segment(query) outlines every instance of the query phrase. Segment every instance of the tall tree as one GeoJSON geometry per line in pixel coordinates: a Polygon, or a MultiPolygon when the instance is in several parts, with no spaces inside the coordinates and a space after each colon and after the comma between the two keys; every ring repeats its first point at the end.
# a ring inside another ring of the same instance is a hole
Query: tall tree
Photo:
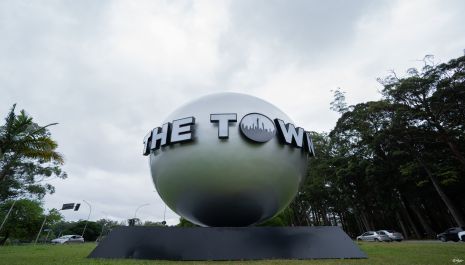
{"type": "Polygon", "coordinates": [[[434,65],[431,55],[424,58],[425,65],[420,71],[413,68],[408,70],[408,76],[404,78],[399,78],[394,74],[381,81],[384,86],[383,95],[396,106],[398,116],[403,118],[403,135],[402,140],[406,145],[406,149],[410,151],[417,162],[423,169],[442,200],[459,226],[465,226],[465,219],[462,213],[444,190],[441,180],[459,178],[464,179],[465,163],[465,55],[442,64],[434,65]],[[460,167],[455,166],[453,162],[446,158],[450,156],[454,157],[460,167]],[[444,153],[441,149],[449,150],[443,158],[437,154],[444,153]],[[436,143],[442,143],[442,149],[436,143]]]}
{"type": "Polygon", "coordinates": [[[336,126],[329,134],[314,134],[313,139],[319,155],[310,161],[309,177],[293,203],[293,212],[298,216],[297,220],[305,220],[311,225],[341,225],[351,236],[363,231],[384,228],[401,230],[407,236],[419,238],[426,236],[431,237],[444,228],[454,225],[464,225],[465,203],[462,199],[465,186],[465,169],[461,160],[465,150],[465,87],[464,56],[445,64],[435,65],[428,60],[421,72],[410,68],[407,78],[399,78],[395,74],[383,80],[384,87],[382,100],[362,103],[352,106],[346,106],[344,93],[339,89],[334,92],[334,100],[330,107],[341,114],[336,126]]]}
{"type": "Polygon", "coordinates": [[[449,149],[451,153],[461,164],[465,169],[465,150],[457,142],[464,137],[465,127],[465,56],[460,57],[443,64],[435,65],[432,60],[431,55],[424,58],[425,65],[420,71],[414,68],[409,69],[407,78],[398,78],[395,73],[380,81],[384,85],[383,94],[387,99],[396,104],[400,105],[407,111],[411,112],[411,123],[415,123],[426,130],[438,140],[444,143],[449,149]]]}
{"type": "Polygon", "coordinates": [[[0,201],[25,195],[35,196],[40,199],[48,192],[53,193],[55,188],[51,185],[46,183],[46,180],[53,178],[66,178],[67,174],[60,169],[63,162],[63,156],[56,151],[58,145],[51,137],[48,127],[56,124],[54,123],[43,126],[41,126],[34,122],[32,117],[23,110],[18,114],[15,113],[16,104],[13,106],[5,119],[5,123],[0,126],[0,201]]]}

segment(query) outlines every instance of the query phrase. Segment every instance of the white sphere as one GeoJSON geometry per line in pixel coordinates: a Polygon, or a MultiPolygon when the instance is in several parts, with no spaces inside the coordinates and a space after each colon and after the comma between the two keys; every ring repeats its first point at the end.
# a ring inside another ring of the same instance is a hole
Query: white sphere
{"type": "Polygon", "coordinates": [[[293,199],[306,175],[307,163],[307,154],[302,149],[281,143],[276,135],[268,141],[258,142],[250,140],[240,132],[240,120],[249,113],[260,113],[272,120],[276,118],[292,124],[291,119],[280,110],[268,102],[249,95],[234,93],[219,93],[197,99],[181,107],[166,118],[165,123],[187,117],[195,117],[195,124],[193,130],[193,141],[173,144],[151,152],[150,157],[151,172],[156,189],[168,207],[181,216],[194,223],[204,226],[246,226],[260,223],[273,217],[285,208],[293,199]],[[218,138],[218,124],[210,122],[210,114],[237,113],[237,122],[229,123],[229,137],[225,139],[218,138]]]}

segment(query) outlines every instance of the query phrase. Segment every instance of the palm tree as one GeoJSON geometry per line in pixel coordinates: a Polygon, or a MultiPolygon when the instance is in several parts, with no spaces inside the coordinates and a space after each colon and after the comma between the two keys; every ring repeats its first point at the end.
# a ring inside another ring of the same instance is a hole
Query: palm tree
{"type": "Polygon", "coordinates": [[[63,156],[56,151],[58,144],[51,137],[48,127],[57,124],[53,123],[44,126],[40,126],[34,122],[32,117],[27,114],[23,109],[18,116],[15,112],[16,105],[15,103],[5,119],[5,124],[0,127],[0,201],[26,193],[34,194],[41,198],[47,192],[54,192],[53,186],[40,183],[44,180],[51,177],[55,177],[66,178],[66,173],[62,172],[60,167],[64,161],[63,156]]]}

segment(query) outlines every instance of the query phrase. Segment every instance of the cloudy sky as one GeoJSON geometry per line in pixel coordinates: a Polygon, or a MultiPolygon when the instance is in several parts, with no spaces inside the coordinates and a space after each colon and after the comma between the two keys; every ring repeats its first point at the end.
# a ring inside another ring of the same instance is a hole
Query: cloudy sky
{"type": "MultiPolygon", "coordinates": [[[[463,55],[465,47],[465,1],[394,1],[212,1],[51,1],[33,1],[1,0],[0,5],[0,113],[3,118],[13,103],[30,113],[39,124],[60,123],[50,129],[66,159],[65,169],[69,176],[67,180],[51,180],[57,193],[45,196],[45,207],[58,208],[63,203],[88,201],[92,206],[91,221],[106,217],[121,220],[133,217],[137,206],[148,203],[136,215],[143,220],[163,221],[164,205],[154,190],[146,157],[141,155],[142,140],[145,134],[179,106],[195,98],[216,92],[231,91],[250,94],[267,100],[286,112],[298,125],[308,130],[329,131],[335,124],[338,115],[329,109],[333,90],[340,86],[346,92],[348,104],[378,99],[380,87],[375,78],[386,76],[391,69],[402,75],[408,67],[422,66],[417,60],[428,54],[435,54],[436,62],[442,62],[463,55]]],[[[89,208],[84,204],[79,212],[64,211],[67,220],[86,219],[89,208]]],[[[169,224],[177,223],[178,217],[168,209],[166,217],[169,224]]]]}

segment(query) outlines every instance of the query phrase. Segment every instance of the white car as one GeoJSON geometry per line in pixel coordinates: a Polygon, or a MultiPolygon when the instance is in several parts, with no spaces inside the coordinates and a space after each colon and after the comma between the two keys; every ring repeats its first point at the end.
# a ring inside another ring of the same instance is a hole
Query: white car
{"type": "Polygon", "coordinates": [[[457,234],[459,239],[460,239],[460,240],[465,242],[465,231],[461,231],[463,232],[460,232],[457,234]]]}
{"type": "Polygon", "coordinates": [[[53,244],[61,244],[78,243],[84,243],[84,239],[82,236],[78,235],[64,235],[64,236],[54,239],[50,242],[53,244]]]}
{"type": "Polygon", "coordinates": [[[364,241],[370,241],[381,242],[379,241],[391,242],[392,240],[386,234],[377,232],[378,231],[368,231],[364,233],[356,238],[357,241],[361,240],[364,241]]]}
{"type": "Polygon", "coordinates": [[[391,238],[391,240],[400,242],[401,241],[404,239],[403,235],[400,233],[393,230],[379,230],[378,233],[383,234],[383,233],[391,238]]]}

